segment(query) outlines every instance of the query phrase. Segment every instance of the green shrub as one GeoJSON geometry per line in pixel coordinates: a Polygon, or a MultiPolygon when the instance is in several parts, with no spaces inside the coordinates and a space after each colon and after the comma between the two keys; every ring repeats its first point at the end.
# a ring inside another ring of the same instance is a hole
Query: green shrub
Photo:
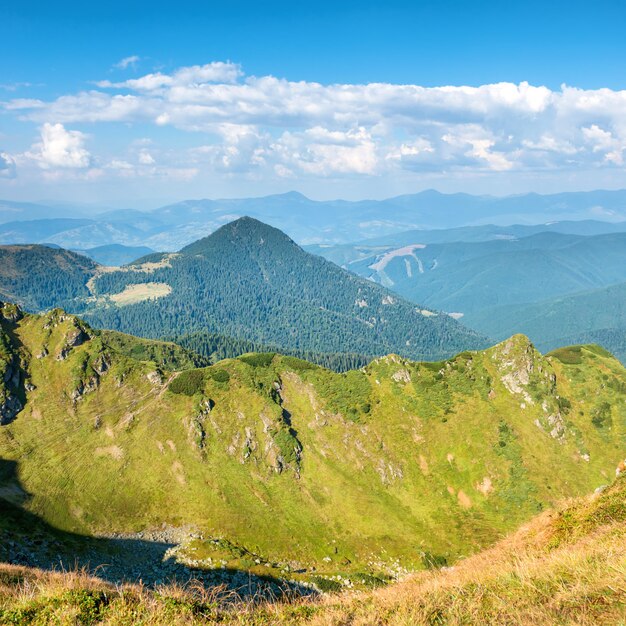
{"type": "Polygon", "coordinates": [[[239,360],[253,367],[269,367],[271,364],[276,354],[277,353],[271,352],[266,353],[257,353],[246,355],[239,357],[239,360]]]}
{"type": "Polygon", "coordinates": [[[230,379],[230,375],[228,371],[223,369],[216,369],[210,368],[209,373],[210,377],[216,382],[221,383],[228,383],[230,379]]]}
{"type": "Polygon", "coordinates": [[[311,578],[311,582],[323,593],[337,593],[341,591],[343,587],[340,583],[334,580],[322,577],[323,576],[315,576],[311,578]]]}
{"type": "Polygon", "coordinates": [[[318,367],[312,363],[295,357],[289,356],[283,356],[281,360],[285,367],[293,370],[297,372],[315,369],[318,367]]]}
{"type": "Polygon", "coordinates": [[[204,389],[206,372],[207,371],[197,369],[185,371],[178,375],[169,385],[169,389],[172,393],[192,396],[196,393],[200,392],[204,389]]]}
{"type": "Polygon", "coordinates": [[[298,460],[299,454],[302,449],[301,445],[297,438],[293,435],[291,431],[285,428],[280,429],[272,434],[274,441],[279,449],[282,457],[288,463],[296,463],[298,460]]]}
{"type": "Polygon", "coordinates": [[[589,344],[584,346],[587,350],[599,356],[607,358],[613,358],[612,354],[601,346],[597,344],[589,344]]]}
{"type": "Polygon", "coordinates": [[[582,363],[582,348],[579,346],[571,346],[558,349],[551,352],[547,355],[557,358],[561,363],[569,365],[577,365],[582,363]]]}
{"type": "Polygon", "coordinates": [[[443,567],[447,566],[447,560],[445,556],[441,555],[436,555],[429,552],[422,552],[420,556],[423,566],[427,569],[439,569],[443,567]]]}
{"type": "Polygon", "coordinates": [[[370,383],[366,376],[358,371],[350,371],[345,373],[327,376],[319,380],[315,386],[326,401],[330,410],[343,416],[353,421],[358,421],[361,415],[371,412],[371,403],[370,399],[371,389],[370,383]]]}
{"type": "Polygon", "coordinates": [[[559,397],[557,400],[557,403],[561,412],[565,414],[569,413],[572,407],[571,403],[568,399],[563,397],[559,397]]]}
{"type": "Polygon", "coordinates": [[[384,586],[387,584],[387,581],[380,577],[376,576],[366,573],[357,573],[350,576],[352,580],[361,584],[369,588],[376,588],[384,586]]]}
{"type": "Polygon", "coordinates": [[[602,402],[599,406],[595,407],[592,413],[592,423],[597,429],[610,427],[612,424],[611,405],[607,402],[602,402]]]}

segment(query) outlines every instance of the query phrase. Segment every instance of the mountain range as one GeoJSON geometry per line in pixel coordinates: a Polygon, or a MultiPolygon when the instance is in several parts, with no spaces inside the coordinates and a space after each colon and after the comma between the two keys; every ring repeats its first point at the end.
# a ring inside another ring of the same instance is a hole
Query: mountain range
{"type": "Polygon", "coordinates": [[[370,358],[393,352],[410,358],[439,359],[463,350],[487,346],[487,339],[442,313],[412,303],[380,286],[346,271],[320,257],[306,253],[282,232],[251,218],[240,218],[174,254],[152,254],[122,268],[103,267],[78,254],[44,246],[11,246],[0,248],[5,261],[0,268],[0,294],[35,311],[57,306],[80,313],[95,326],[152,338],[177,337],[185,346],[203,351],[207,332],[254,343],[252,349],[264,346],[298,355],[318,354],[322,363],[329,353],[355,354],[370,358]],[[194,343],[185,340],[184,335],[194,335],[194,343]]]}
{"type": "Polygon", "coordinates": [[[542,224],[565,220],[604,220],[610,222],[626,221],[626,190],[561,193],[548,195],[528,194],[504,197],[445,194],[433,190],[381,200],[343,201],[314,201],[296,192],[256,198],[211,200],[207,199],[188,200],[147,211],[129,209],[108,211],[95,214],[91,208],[52,206],[0,201],[0,244],[29,243],[52,243],[68,249],[85,249],[112,244],[131,246],[145,246],[158,251],[176,250],[196,240],[199,233],[209,234],[224,224],[239,217],[250,216],[281,229],[300,244],[329,244],[348,243],[414,229],[447,229],[473,225],[542,224]],[[25,223],[35,220],[35,225],[25,223]]]}
{"type": "Polygon", "coordinates": [[[526,333],[544,350],[571,343],[597,341],[624,359],[626,340],[626,325],[623,314],[626,298],[623,285],[626,281],[626,232],[609,232],[620,225],[569,222],[546,226],[476,227],[436,231],[413,231],[357,243],[334,246],[308,246],[308,250],[319,254],[368,279],[379,283],[410,300],[449,312],[471,327],[495,339],[502,339],[516,332],[526,333]]]}
{"type": "Polygon", "coordinates": [[[562,345],[590,342],[601,344],[626,364],[626,281],[607,287],[589,290],[525,305],[511,305],[494,308],[488,311],[474,313],[467,315],[467,321],[472,327],[483,330],[495,338],[502,338],[508,336],[508,330],[513,327],[535,338],[540,349],[548,351],[562,345]]]}

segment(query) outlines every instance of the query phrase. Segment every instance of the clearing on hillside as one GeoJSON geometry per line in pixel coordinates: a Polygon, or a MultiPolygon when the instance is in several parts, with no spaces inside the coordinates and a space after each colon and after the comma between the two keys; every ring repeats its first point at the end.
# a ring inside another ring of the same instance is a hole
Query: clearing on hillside
{"type": "Polygon", "coordinates": [[[150,283],[141,283],[128,285],[123,291],[109,296],[110,300],[119,306],[124,306],[148,300],[152,300],[167,296],[172,292],[172,288],[166,283],[148,282],[150,283]]]}

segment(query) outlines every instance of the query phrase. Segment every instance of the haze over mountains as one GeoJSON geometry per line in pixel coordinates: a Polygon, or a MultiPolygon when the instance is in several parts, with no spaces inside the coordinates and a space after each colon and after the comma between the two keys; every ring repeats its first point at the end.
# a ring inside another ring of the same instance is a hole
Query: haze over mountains
{"type": "MultiPolygon", "coordinates": [[[[0,241],[8,243],[37,242],[73,249],[103,265],[124,265],[157,249],[171,252],[197,238],[199,233],[210,233],[242,213],[261,217],[301,242],[319,241],[305,249],[387,288],[420,306],[446,311],[495,341],[523,329],[545,351],[571,340],[602,337],[605,346],[624,358],[624,329],[617,315],[611,322],[595,314],[602,299],[589,296],[577,314],[552,312],[553,328],[538,322],[542,308],[557,311],[563,298],[626,283],[626,191],[603,191],[545,195],[531,194],[501,198],[427,192],[380,201],[344,202],[314,202],[295,192],[263,198],[187,201],[146,212],[119,210],[85,218],[75,206],[71,218],[61,208],[50,209],[65,217],[15,221],[15,216],[43,216],[49,209],[32,205],[5,206],[0,215],[13,220],[0,225],[0,241]],[[610,325],[598,327],[600,318],[610,325]]],[[[259,334],[229,323],[224,331],[214,319],[205,327],[171,320],[158,332],[179,338],[188,333],[231,333],[254,346],[299,350],[304,349],[285,332],[259,334]]],[[[113,309],[95,311],[95,322],[123,329],[125,320],[148,304],[134,304],[119,314],[113,309]]],[[[131,278],[150,283],[146,275],[117,273],[99,281],[118,281],[114,289],[122,290],[131,278]]],[[[159,314],[179,297],[175,293],[154,306],[159,314]]],[[[138,322],[127,322],[126,330],[143,333],[138,322]]],[[[196,337],[195,344],[216,345],[212,339],[196,337]]],[[[151,324],[150,337],[164,321],[160,317],[151,324]]],[[[162,284],[179,281],[170,275],[162,284]]],[[[265,285],[255,285],[253,291],[263,291],[265,285]]],[[[193,307],[194,295],[184,302],[193,307]]],[[[175,261],[177,269],[189,262],[175,261]]],[[[364,344],[351,350],[355,355],[364,344]]]]}
{"type": "Polygon", "coordinates": [[[247,215],[281,229],[301,245],[320,243],[348,243],[372,237],[415,229],[443,229],[472,225],[543,224],[547,222],[567,220],[604,220],[613,222],[626,221],[626,190],[565,193],[548,195],[528,194],[507,197],[475,196],[468,194],[444,194],[431,190],[415,194],[380,200],[346,201],[314,201],[296,192],[257,198],[214,200],[188,200],[149,211],[115,210],[94,215],[92,210],[82,210],[77,207],[46,206],[6,201],[0,202],[0,243],[53,243],[69,249],[85,249],[114,243],[132,246],[143,245],[158,251],[171,251],[179,249],[197,239],[199,233],[210,233],[225,223],[247,215]],[[23,224],[31,220],[37,220],[37,224],[23,224]]]}

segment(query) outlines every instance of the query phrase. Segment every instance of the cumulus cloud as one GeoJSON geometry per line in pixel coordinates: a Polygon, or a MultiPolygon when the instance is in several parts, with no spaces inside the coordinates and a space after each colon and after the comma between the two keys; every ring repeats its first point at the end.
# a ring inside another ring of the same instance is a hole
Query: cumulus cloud
{"type": "Polygon", "coordinates": [[[120,82],[112,82],[107,80],[99,81],[95,85],[106,89],[117,88],[128,88],[135,91],[146,92],[158,91],[166,87],[173,90],[186,87],[197,88],[202,85],[213,83],[234,83],[242,74],[240,65],[227,62],[214,62],[209,64],[184,67],[171,74],[165,74],[160,72],[148,74],[136,79],[131,79],[120,82]]]}
{"type": "Polygon", "coordinates": [[[156,161],[152,155],[146,149],[140,151],[138,158],[139,163],[143,165],[154,165],[156,161]]]}
{"type": "Polygon", "coordinates": [[[285,132],[277,142],[272,145],[271,150],[281,159],[283,168],[296,168],[306,173],[318,176],[327,176],[337,174],[376,174],[378,159],[376,144],[370,133],[364,128],[357,128],[345,132],[327,129],[319,125],[300,133],[285,132]]]}
{"type": "MultiPolygon", "coordinates": [[[[623,167],[626,150],[626,92],[607,89],[586,90],[563,86],[557,90],[526,84],[498,83],[474,87],[464,86],[429,87],[383,83],[326,85],[308,81],[290,81],[270,76],[245,76],[237,63],[216,62],[164,72],[155,72],[120,82],[98,81],[98,89],[63,95],[52,101],[12,99],[1,106],[26,120],[57,126],[75,123],[131,123],[166,126],[203,135],[197,148],[188,152],[189,169],[206,167],[225,172],[265,172],[281,176],[374,176],[398,170],[500,172],[623,167]]],[[[83,139],[76,135],[80,147],[58,158],[67,163],[85,163],[89,157],[82,144],[83,139]]],[[[147,151],[137,154],[138,165],[154,167],[153,154],[147,151]]],[[[50,152],[40,158],[42,163],[50,163],[50,152]]]]}
{"type": "Polygon", "coordinates": [[[0,178],[15,178],[16,174],[16,167],[15,160],[12,156],[5,152],[0,152],[0,178]]]}
{"type": "Polygon", "coordinates": [[[88,168],[91,162],[91,156],[89,152],[84,146],[86,136],[78,130],[68,130],[60,123],[55,124],[45,123],[41,128],[41,141],[33,145],[29,156],[37,161],[42,169],[55,169],[59,168],[78,169],[88,168]]]}

